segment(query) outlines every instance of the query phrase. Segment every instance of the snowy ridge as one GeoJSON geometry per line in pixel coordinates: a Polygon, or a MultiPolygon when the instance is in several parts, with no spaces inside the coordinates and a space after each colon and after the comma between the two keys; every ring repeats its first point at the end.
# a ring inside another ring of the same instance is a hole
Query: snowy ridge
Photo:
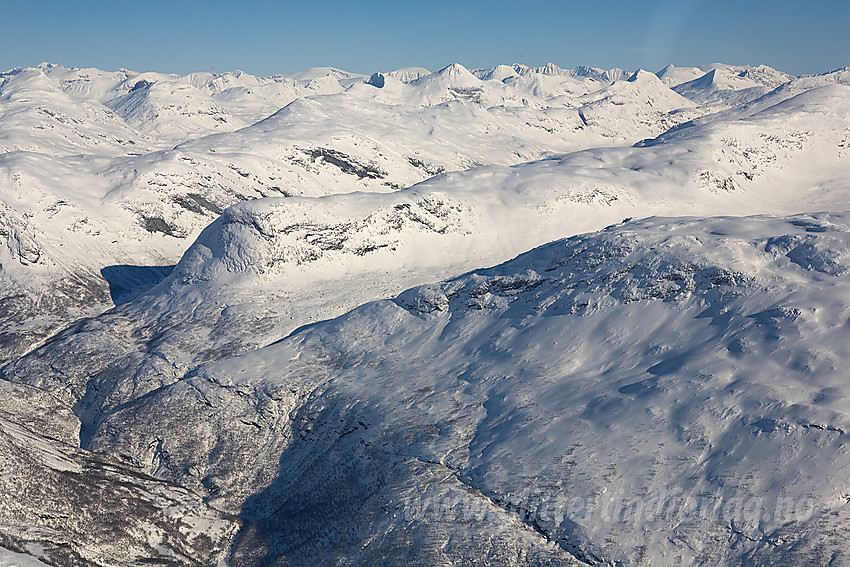
{"type": "Polygon", "coordinates": [[[688,82],[703,76],[706,73],[701,69],[697,67],[677,67],[671,64],[656,73],[659,79],[666,85],[671,88],[680,84],[688,82]]]}
{"type": "Polygon", "coordinates": [[[728,108],[747,103],[794,79],[794,77],[763,65],[756,67],[714,64],[700,68],[707,73],[702,76],[687,82],[683,82],[671,87],[674,91],[695,102],[718,109],[728,108]]]}
{"type": "Polygon", "coordinates": [[[127,123],[143,133],[174,144],[195,136],[220,131],[234,131],[245,124],[233,118],[200,90],[188,85],[176,86],[140,79],[128,93],[110,101],[107,105],[123,118],[127,123]]]}

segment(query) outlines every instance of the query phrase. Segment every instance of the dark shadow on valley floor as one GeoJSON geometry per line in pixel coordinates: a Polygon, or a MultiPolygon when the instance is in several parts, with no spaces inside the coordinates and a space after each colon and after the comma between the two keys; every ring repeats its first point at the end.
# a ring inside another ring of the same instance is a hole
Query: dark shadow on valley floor
{"type": "Polygon", "coordinates": [[[160,266],[114,265],[101,268],[101,274],[109,286],[111,298],[116,306],[127,302],[155,286],[167,277],[175,265],[160,266]]]}

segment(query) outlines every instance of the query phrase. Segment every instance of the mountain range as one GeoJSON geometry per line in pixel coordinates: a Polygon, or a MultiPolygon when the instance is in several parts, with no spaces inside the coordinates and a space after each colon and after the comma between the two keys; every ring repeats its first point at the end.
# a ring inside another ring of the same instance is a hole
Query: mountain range
{"type": "Polygon", "coordinates": [[[456,63],[436,72],[414,67],[361,76],[328,66],[288,76],[256,77],[243,72],[174,75],[41,66],[0,73],[0,483],[0,565],[474,565],[738,565],[847,563],[849,384],[845,373],[850,315],[850,68],[796,78],[771,68],[717,64],[652,72],[508,65],[471,71],[456,63]]]}

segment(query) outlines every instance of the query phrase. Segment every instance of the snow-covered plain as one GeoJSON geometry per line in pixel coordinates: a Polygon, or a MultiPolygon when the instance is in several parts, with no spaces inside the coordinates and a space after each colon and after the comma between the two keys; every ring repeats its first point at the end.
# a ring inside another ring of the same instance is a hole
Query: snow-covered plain
{"type": "Polygon", "coordinates": [[[54,564],[119,564],[114,547],[129,546],[137,562],[160,559],[191,564],[475,564],[842,564],[847,563],[847,383],[850,251],[850,77],[847,70],[796,78],[766,67],[720,65],[633,72],[512,65],[472,71],[455,64],[433,73],[416,67],[362,76],[329,67],[266,79],[242,73],[170,75],[43,66],[0,73],[0,345],[0,437],[12,479],[24,478],[30,466],[46,484],[68,477],[70,497],[48,501],[17,479],[3,493],[32,496],[0,499],[0,545],[54,564]],[[93,482],[103,503],[130,489],[155,516],[128,513],[109,547],[90,534],[104,522],[86,510],[93,482]],[[48,532],[19,525],[45,514],[53,514],[48,532]],[[82,506],[83,520],[47,510],[82,506]]]}

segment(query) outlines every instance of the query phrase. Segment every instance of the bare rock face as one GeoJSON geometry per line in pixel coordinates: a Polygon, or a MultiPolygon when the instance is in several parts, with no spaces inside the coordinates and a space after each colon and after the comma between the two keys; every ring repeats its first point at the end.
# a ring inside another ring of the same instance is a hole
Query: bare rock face
{"type": "Polygon", "coordinates": [[[62,442],[68,445],[75,446],[79,445],[80,421],[70,408],[49,392],[26,384],[13,383],[5,380],[0,380],[0,417],[17,423],[32,432],[40,436],[62,442]]]}
{"type": "Polygon", "coordinates": [[[187,565],[220,565],[239,523],[236,519],[207,508],[198,496],[182,488],[148,477],[104,459],[37,436],[14,423],[0,419],[0,452],[3,458],[3,493],[19,495],[15,502],[5,502],[0,512],[0,521],[6,527],[2,535],[2,546],[34,555],[52,565],[112,565],[153,561],[187,565]]]}
{"type": "Polygon", "coordinates": [[[201,566],[221,564],[232,539],[241,523],[238,519],[209,508],[198,495],[178,486],[152,478],[109,459],[76,448],[79,423],[71,412],[48,393],[34,388],[0,381],[3,395],[0,404],[0,493],[15,496],[0,501],[0,545],[13,551],[32,554],[48,564],[58,566],[138,564],[149,562],[201,566]]]}

